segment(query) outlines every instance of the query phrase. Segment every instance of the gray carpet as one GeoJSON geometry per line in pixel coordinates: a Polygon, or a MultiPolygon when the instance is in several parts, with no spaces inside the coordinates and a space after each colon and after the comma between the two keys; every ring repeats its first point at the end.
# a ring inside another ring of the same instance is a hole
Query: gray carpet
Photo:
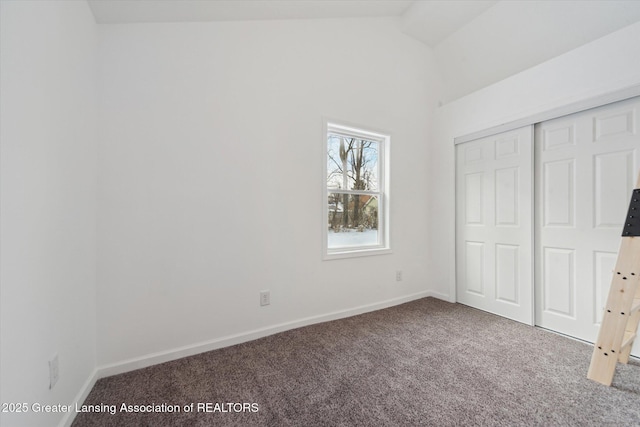
{"type": "Polygon", "coordinates": [[[635,361],[618,367],[612,388],[603,386],[586,379],[592,346],[457,304],[426,298],[384,310],[289,331],[254,341],[99,380],[84,403],[88,405],[117,405],[117,413],[80,413],[72,426],[408,426],[427,425],[450,426],[563,426],[640,425],[640,364],[635,361]],[[120,413],[120,405],[168,404],[181,406],[209,402],[212,412],[197,412],[161,413],[120,413]],[[215,403],[255,403],[258,407],[237,406],[215,406],[215,403]]]}

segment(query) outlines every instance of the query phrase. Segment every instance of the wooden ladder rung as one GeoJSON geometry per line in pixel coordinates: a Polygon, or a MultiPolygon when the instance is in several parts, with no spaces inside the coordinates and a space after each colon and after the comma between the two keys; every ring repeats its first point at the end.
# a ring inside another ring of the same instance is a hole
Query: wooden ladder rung
{"type": "Polygon", "coordinates": [[[636,338],[636,334],[632,332],[627,331],[624,335],[622,342],[621,349],[623,349],[633,343],[635,338],[636,338]]]}
{"type": "Polygon", "coordinates": [[[633,313],[636,311],[640,310],[640,297],[638,297],[634,299],[632,304],[631,313],[633,313]]]}

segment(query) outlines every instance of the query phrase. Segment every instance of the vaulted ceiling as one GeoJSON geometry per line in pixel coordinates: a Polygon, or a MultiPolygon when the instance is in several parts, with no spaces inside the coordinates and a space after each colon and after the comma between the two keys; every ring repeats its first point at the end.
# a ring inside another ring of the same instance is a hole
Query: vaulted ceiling
{"type": "Polygon", "coordinates": [[[271,20],[373,17],[394,17],[398,19],[401,30],[424,43],[433,50],[446,88],[445,102],[453,100],[543,62],[640,20],[640,0],[532,0],[526,1],[462,0],[87,0],[99,24],[128,23],[271,20]]]}
{"type": "Polygon", "coordinates": [[[378,0],[374,1],[352,0],[205,0],[89,0],[90,5],[99,23],[167,22],[184,21],[274,20],[283,19],[310,19],[383,16],[401,16],[414,1],[408,0],[378,0]]]}

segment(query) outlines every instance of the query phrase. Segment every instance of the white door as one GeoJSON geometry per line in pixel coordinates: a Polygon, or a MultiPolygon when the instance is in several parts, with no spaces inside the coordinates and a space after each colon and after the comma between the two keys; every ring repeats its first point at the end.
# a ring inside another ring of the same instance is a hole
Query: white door
{"type": "Polygon", "coordinates": [[[525,323],[533,324],[532,253],[533,238],[532,207],[532,183],[533,167],[532,148],[533,126],[527,127],[461,144],[456,147],[456,200],[456,259],[457,301],[461,303],[525,323]]]}
{"type": "MultiPolygon", "coordinates": [[[[592,342],[597,337],[616,259],[625,217],[640,163],[640,97],[545,122],[536,126],[536,213],[536,325],[592,342]]],[[[637,342],[631,354],[640,355],[640,346],[637,342]]]]}

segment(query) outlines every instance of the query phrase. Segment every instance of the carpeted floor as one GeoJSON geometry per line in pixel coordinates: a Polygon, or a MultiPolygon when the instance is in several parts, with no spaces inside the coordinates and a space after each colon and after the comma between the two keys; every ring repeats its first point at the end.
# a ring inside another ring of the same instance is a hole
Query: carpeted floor
{"type": "Polygon", "coordinates": [[[113,405],[114,413],[78,413],[73,426],[408,426],[428,425],[449,426],[565,426],[640,425],[640,364],[619,365],[612,387],[603,386],[586,379],[592,346],[457,304],[426,298],[384,310],[289,331],[254,341],[103,379],[97,382],[84,405],[113,405]],[[123,405],[179,405],[180,412],[131,413],[121,411],[123,405]],[[183,406],[193,404],[193,412],[185,412],[183,406]]]}

